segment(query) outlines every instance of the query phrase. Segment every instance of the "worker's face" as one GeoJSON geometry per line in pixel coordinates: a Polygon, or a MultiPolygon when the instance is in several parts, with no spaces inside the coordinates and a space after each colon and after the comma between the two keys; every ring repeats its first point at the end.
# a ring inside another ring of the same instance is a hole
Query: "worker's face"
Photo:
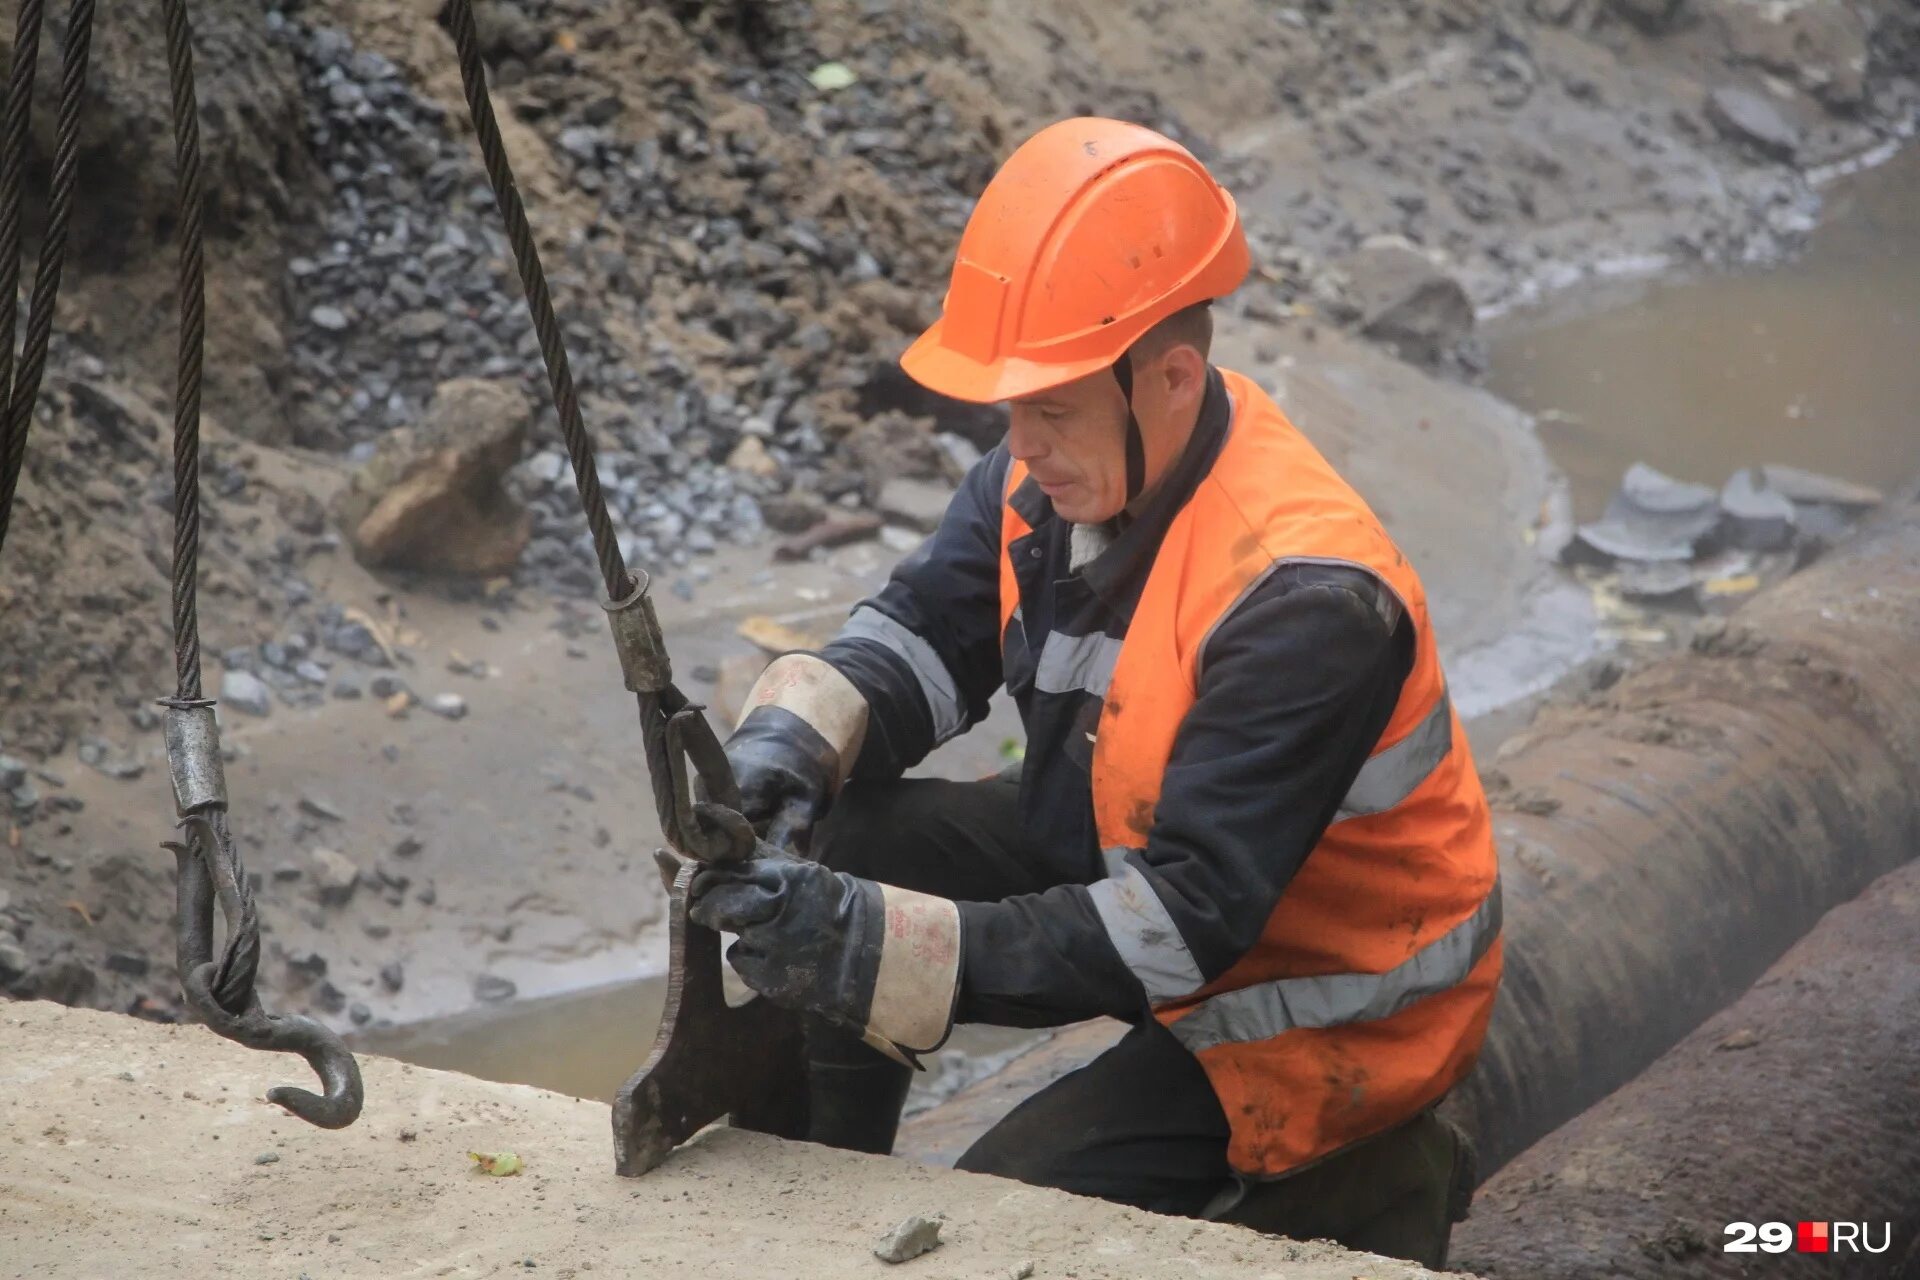
{"type": "MultiPolygon", "coordinates": [[[[1100,523],[1118,515],[1127,504],[1125,431],[1128,405],[1112,372],[1104,369],[1073,382],[1009,402],[1010,416],[1008,447],[1013,458],[1024,463],[1061,518],[1074,523],[1100,523]]],[[[1151,360],[1134,362],[1134,407],[1142,428],[1146,459],[1146,488],[1150,490],[1186,438],[1183,431],[1175,441],[1168,425],[1185,415],[1190,422],[1204,385],[1205,360],[1192,347],[1176,346],[1151,360]]]]}

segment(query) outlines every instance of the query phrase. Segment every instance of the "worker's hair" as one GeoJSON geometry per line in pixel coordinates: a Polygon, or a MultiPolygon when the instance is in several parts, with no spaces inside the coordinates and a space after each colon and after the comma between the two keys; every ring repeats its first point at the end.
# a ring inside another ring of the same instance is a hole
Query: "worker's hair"
{"type": "Polygon", "coordinates": [[[1182,309],[1156,324],[1138,339],[1133,348],[1134,355],[1143,360],[1155,358],[1177,343],[1194,347],[1204,359],[1209,355],[1213,329],[1211,302],[1203,301],[1182,309]]]}

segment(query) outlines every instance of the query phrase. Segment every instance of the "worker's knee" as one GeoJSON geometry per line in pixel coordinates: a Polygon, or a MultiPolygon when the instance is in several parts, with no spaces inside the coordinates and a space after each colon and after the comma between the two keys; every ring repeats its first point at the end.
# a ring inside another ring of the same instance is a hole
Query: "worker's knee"
{"type": "Polygon", "coordinates": [[[1074,1176],[1085,1157],[1075,1160],[1076,1153],[1062,1148],[1062,1135],[1036,1133],[1031,1126],[1003,1121],[977,1139],[956,1161],[954,1167],[961,1171],[988,1174],[1035,1185],[1080,1191],[1074,1176]]]}
{"type": "Polygon", "coordinates": [[[1018,785],[989,780],[969,782],[922,778],[884,781],[851,781],[845,786],[813,837],[809,854],[834,870],[903,888],[963,901],[992,901],[1017,893],[1040,891],[1055,881],[1038,875],[1018,848],[1018,785]]]}

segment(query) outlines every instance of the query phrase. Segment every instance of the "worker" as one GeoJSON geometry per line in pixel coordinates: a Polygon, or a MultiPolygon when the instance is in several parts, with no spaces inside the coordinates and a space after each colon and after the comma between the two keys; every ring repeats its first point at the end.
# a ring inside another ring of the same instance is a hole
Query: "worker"
{"type": "Polygon", "coordinates": [[[692,918],[739,935],[728,956],[748,985],[807,1016],[810,1139],[871,1152],[891,1149],[911,1070],[958,1022],[1042,1028],[1106,1016],[1132,1025],[1110,1050],[1024,1102],[965,1153],[958,1166],[1139,1206],[1350,1245],[1439,1267],[1472,1185],[1471,1151],[1432,1108],[1469,1069],[1484,1035],[1501,967],[1500,902],[1488,809],[1442,673],[1422,582],[1366,504],[1250,378],[1210,364],[1211,303],[1244,281],[1250,256],[1234,200],[1182,145],[1130,123],[1080,117],[1046,127],[1018,148],[984,190],[963,233],[941,316],[901,357],[905,372],[935,393],[1009,408],[1007,437],[968,472],[938,527],[820,651],[780,655],[757,681],[726,750],[768,857],[698,871],[689,889],[692,918]],[[1025,722],[1020,766],[987,780],[903,779],[902,772],[978,721],[1003,686],[1025,722]]]}

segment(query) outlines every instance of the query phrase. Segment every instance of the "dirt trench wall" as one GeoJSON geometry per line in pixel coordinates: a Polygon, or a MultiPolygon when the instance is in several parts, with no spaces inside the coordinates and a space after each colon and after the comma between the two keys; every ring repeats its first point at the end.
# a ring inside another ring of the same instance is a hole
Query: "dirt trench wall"
{"type": "Polygon", "coordinates": [[[1455,1265],[1492,1277],[1561,1280],[1598,1275],[1637,1278],[1771,1276],[1878,1277],[1920,1274],[1920,995],[1920,865],[1882,876],[1862,898],[1836,908],[1736,1003],[1715,1016],[1635,1080],[1520,1155],[1482,1189],[1472,1215],[1453,1237],[1455,1265]],[[1803,1219],[1866,1223],[1871,1253],[1836,1247],[1827,1255],[1724,1252],[1728,1222],[1796,1224],[1803,1219]]]}
{"type": "Polygon", "coordinates": [[[1481,1145],[1483,1176],[1635,1075],[1741,992],[1826,912],[1920,852],[1920,512],[1910,491],[1874,530],[1697,638],[1693,650],[1628,677],[1583,705],[1552,711],[1483,767],[1494,798],[1506,904],[1506,979],[1479,1066],[1446,1105],[1481,1145]]]}

